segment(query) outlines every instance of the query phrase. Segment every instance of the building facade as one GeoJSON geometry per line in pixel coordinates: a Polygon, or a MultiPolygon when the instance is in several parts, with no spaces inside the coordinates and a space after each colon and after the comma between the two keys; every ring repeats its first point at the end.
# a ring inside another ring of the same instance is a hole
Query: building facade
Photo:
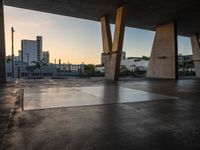
{"type": "MultiPolygon", "coordinates": [[[[121,62],[120,66],[121,70],[123,68],[125,68],[130,71],[133,72],[137,69],[138,70],[142,71],[146,71],[148,67],[149,61],[150,60],[145,60],[141,58],[125,58],[125,57],[125,53],[123,53],[124,55],[121,56],[123,56],[121,62]]],[[[104,71],[105,73],[105,69],[104,66],[97,66],[96,68],[95,66],[95,71],[103,73],[104,71]]]]}
{"type": "Polygon", "coordinates": [[[61,71],[68,72],[84,72],[84,64],[59,64],[61,65],[57,65],[59,70],[61,71]]]}
{"type": "MultiPolygon", "coordinates": [[[[57,67],[52,65],[50,66],[43,66],[40,68],[34,68],[34,66],[28,66],[28,63],[26,63],[19,61],[14,61],[14,78],[19,78],[36,77],[56,77],[57,75],[57,67]]],[[[7,75],[8,78],[12,78],[12,61],[10,61],[6,63],[6,67],[7,75]]]]}
{"type": "Polygon", "coordinates": [[[122,60],[121,63],[121,67],[124,67],[130,71],[134,72],[137,68],[138,69],[142,71],[146,71],[148,67],[149,62],[148,60],[136,59],[124,59],[126,60],[122,60]]]}
{"type": "Polygon", "coordinates": [[[49,51],[44,51],[43,54],[43,61],[48,64],[49,64],[50,60],[49,62],[50,59],[50,56],[49,51]]]}
{"type": "Polygon", "coordinates": [[[22,40],[21,43],[21,60],[24,62],[29,64],[30,65],[31,65],[33,61],[38,61],[42,60],[42,38],[41,36],[37,36],[36,39],[37,40],[22,40]]]}

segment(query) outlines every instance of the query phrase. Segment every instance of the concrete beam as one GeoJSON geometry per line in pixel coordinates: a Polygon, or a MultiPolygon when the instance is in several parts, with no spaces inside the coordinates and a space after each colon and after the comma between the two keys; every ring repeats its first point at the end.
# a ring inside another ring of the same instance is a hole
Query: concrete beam
{"type": "Polygon", "coordinates": [[[172,22],[167,24],[157,26],[156,31],[155,37],[151,54],[148,68],[147,73],[147,77],[154,78],[174,79],[176,79],[178,78],[177,67],[178,62],[177,61],[177,38],[176,23],[172,22]]]}
{"type": "Polygon", "coordinates": [[[195,35],[191,35],[191,42],[193,54],[193,59],[195,67],[195,69],[196,77],[200,78],[200,44],[199,39],[197,34],[193,34],[195,35]]]}
{"type": "Polygon", "coordinates": [[[3,4],[3,0],[0,0],[0,82],[6,82],[6,75],[5,60],[5,40],[4,25],[4,11],[3,4]]]}
{"type": "Polygon", "coordinates": [[[110,19],[111,23],[115,23],[115,16],[114,11],[121,3],[125,2],[127,5],[127,13],[126,26],[143,29],[150,30],[155,30],[156,25],[165,23],[173,19],[177,20],[178,30],[180,35],[189,36],[193,33],[200,33],[199,26],[200,28],[200,18],[199,20],[200,8],[199,10],[200,0],[168,0],[164,1],[164,5],[162,0],[36,0],[5,0],[5,5],[22,8],[40,11],[50,13],[73,17],[75,17],[97,21],[99,21],[100,16],[107,14],[109,14],[110,19]]]}
{"type": "Polygon", "coordinates": [[[123,46],[124,34],[125,29],[126,7],[125,5],[124,5],[117,9],[116,17],[115,30],[113,44],[112,44],[110,28],[109,21],[108,17],[105,16],[101,18],[102,30],[103,46],[104,56],[103,54],[103,59],[105,70],[105,75],[106,79],[111,80],[118,80],[119,73],[121,60],[121,54],[123,46]]]}

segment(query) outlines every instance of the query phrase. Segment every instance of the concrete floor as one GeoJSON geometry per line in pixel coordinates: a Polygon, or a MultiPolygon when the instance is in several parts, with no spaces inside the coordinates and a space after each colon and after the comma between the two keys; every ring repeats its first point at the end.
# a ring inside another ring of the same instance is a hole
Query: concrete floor
{"type": "Polygon", "coordinates": [[[5,133],[7,132],[8,124],[9,121],[12,116],[12,114],[14,110],[17,97],[17,89],[15,85],[11,84],[0,84],[0,146],[1,146],[5,133]]]}
{"type": "MultiPolygon", "coordinates": [[[[169,80],[123,79],[117,82],[109,82],[101,78],[83,79],[72,78],[63,80],[23,80],[18,83],[18,88],[37,88],[41,89],[56,88],[64,88],[65,90],[71,87],[85,89],[84,87],[89,87],[93,89],[100,87],[118,87],[128,89],[128,95],[135,100],[125,103],[103,103],[91,106],[67,107],[46,109],[38,110],[38,109],[22,111],[20,106],[9,123],[12,124],[5,135],[2,147],[3,150],[52,150],[56,149],[61,150],[122,150],[130,150],[134,149],[138,150],[177,149],[191,150],[200,149],[200,80],[191,79],[175,81],[169,80]],[[138,90],[147,94],[153,94],[161,96],[160,99],[153,99],[149,98],[148,101],[136,102],[134,95],[129,95],[131,90],[138,90]]],[[[113,90],[105,90],[104,95],[110,95],[113,90]]],[[[99,95],[98,91],[93,93],[93,97],[99,95]]],[[[105,101],[109,101],[109,97],[104,98],[105,101]]],[[[124,96],[119,98],[123,100],[124,96]]]]}
{"type": "Polygon", "coordinates": [[[71,107],[78,106],[89,106],[96,105],[111,104],[128,103],[146,101],[165,99],[173,99],[177,97],[172,97],[164,95],[156,94],[139,90],[136,90],[128,88],[116,86],[108,86],[105,84],[104,86],[84,87],[47,87],[43,88],[33,87],[25,87],[23,93],[23,110],[33,110],[51,108],[71,107]]]}

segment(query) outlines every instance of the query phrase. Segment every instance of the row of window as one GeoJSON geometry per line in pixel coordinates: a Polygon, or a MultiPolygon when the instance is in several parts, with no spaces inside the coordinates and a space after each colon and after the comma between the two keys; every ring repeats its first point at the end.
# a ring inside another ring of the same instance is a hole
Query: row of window
{"type": "MultiPolygon", "coordinates": [[[[22,74],[19,76],[24,77],[28,76],[28,73],[20,73],[22,74]]],[[[9,71],[7,74],[7,77],[11,77],[12,75],[11,71],[10,73],[9,71]]]]}
{"type": "Polygon", "coordinates": [[[49,76],[53,76],[53,73],[32,73],[32,76],[47,76],[45,77],[49,76]]]}
{"type": "MultiPolygon", "coordinates": [[[[49,76],[53,76],[53,73],[33,73],[30,75],[35,76],[44,76],[48,77],[49,76]]],[[[20,77],[27,77],[28,75],[28,73],[21,73],[20,77]]],[[[7,74],[7,77],[11,77],[12,75],[11,71],[10,73],[9,71],[7,74]]]]}

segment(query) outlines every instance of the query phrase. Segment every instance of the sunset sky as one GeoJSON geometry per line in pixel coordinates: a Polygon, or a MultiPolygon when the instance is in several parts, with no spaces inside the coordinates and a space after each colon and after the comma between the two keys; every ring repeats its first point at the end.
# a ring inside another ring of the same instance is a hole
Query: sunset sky
{"type": "MultiPolygon", "coordinates": [[[[21,48],[21,40],[26,39],[35,40],[37,36],[43,36],[43,50],[50,52],[50,58],[51,62],[54,62],[54,59],[61,59],[63,64],[68,62],[72,63],[79,64],[83,62],[87,64],[91,63],[98,64],[100,63],[100,55],[102,51],[102,47],[101,32],[100,23],[92,21],[69,17],[51,14],[28,10],[5,6],[5,21],[6,43],[7,55],[11,55],[11,27],[13,26],[15,30],[15,56],[21,48]]],[[[124,46],[123,50],[126,51],[128,57],[139,56],[144,56],[142,55],[150,56],[150,52],[153,44],[154,32],[132,28],[127,27],[125,33],[124,46]]],[[[179,53],[187,54],[191,54],[191,46],[189,38],[179,37],[178,39],[179,49],[179,53]]],[[[115,26],[111,25],[112,33],[115,26]]]]}

